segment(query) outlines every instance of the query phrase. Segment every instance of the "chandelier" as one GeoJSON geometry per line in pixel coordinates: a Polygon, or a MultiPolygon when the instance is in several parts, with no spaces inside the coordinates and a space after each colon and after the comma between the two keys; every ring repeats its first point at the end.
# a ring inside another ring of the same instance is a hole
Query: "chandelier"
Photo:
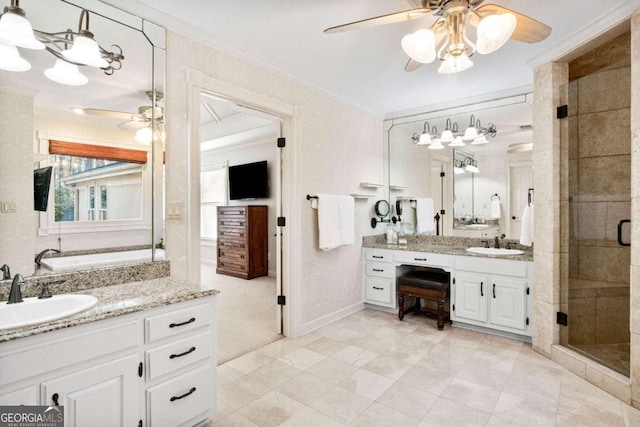
{"type": "Polygon", "coordinates": [[[442,5],[442,16],[428,29],[421,29],[415,32],[404,36],[401,43],[403,49],[410,58],[420,63],[431,63],[437,58],[442,61],[437,71],[442,74],[459,72],[474,66],[470,58],[476,51],[480,54],[489,54],[501,47],[512,35],[516,27],[516,16],[512,13],[508,12],[483,16],[478,13],[474,6],[482,1],[464,0],[451,0],[442,5]],[[470,40],[466,30],[468,21],[477,26],[477,37],[475,43],[470,40]]]}
{"type": "Polygon", "coordinates": [[[471,145],[479,145],[489,143],[486,136],[496,137],[497,129],[494,123],[490,123],[486,128],[481,125],[480,120],[476,120],[473,114],[471,115],[469,125],[463,132],[458,130],[458,126],[456,122],[452,123],[448,117],[446,121],[445,130],[439,135],[436,126],[430,127],[429,122],[424,123],[422,134],[414,133],[412,137],[412,142],[417,145],[428,145],[428,149],[443,149],[445,144],[450,147],[458,147],[465,146],[467,142],[471,145]]]}
{"type": "Polygon", "coordinates": [[[67,85],[82,85],[88,83],[88,78],[80,72],[78,66],[89,66],[99,68],[107,75],[111,75],[121,68],[121,62],[124,58],[122,50],[118,45],[112,45],[116,51],[111,52],[98,45],[89,29],[89,10],[82,9],[79,20],[77,33],[69,29],[60,32],[50,33],[33,29],[31,24],[26,18],[26,13],[19,5],[19,0],[11,0],[11,5],[4,8],[4,12],[0,17],[0,69],[15,72],[27,71],[31,68],[31,64],[19,54],[18,47],[37,50],[45,50],[52,54],[56,59],[54,66],[44,71],[46,77],[56,82],[67,85]]]}

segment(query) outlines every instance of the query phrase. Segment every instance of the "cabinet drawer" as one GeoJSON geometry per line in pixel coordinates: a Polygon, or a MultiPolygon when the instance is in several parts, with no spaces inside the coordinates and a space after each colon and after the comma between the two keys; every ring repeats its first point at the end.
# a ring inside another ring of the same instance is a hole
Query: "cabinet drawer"
{"type": "Polygon", "coordinates": [[[394,304],[393,298],[395,297],[393,290],[393,279],[371,278],[366,278],[365,283],[365,301],[374,304],[393,306],[394,304]]]}
{"type": "Polygon", "coordinates": [[[149,425],[153,427],[178,426],[209,410],[215,401],[214,382],[214,373],[211,365],[207,365],[173,379],[164,382],[147,390],[147,395],[149,419],[149,425]]]}
{"type": "Polygon", "coordinates": [[[0,394],[0,405],[6,406],[35,405],[39,404],[39,388],[36,384],[17,390],[0,394]]]}
{"type": "Polygon", "coordinates": [[[240,260],[232,259],[225,257],[226,258],[219,257],[217,261],[217,267],[235,271],[246,272],[248,269],[248,262],[240,260]]]}
{"type": "Polygon", "coordinates": [[[231,238],[232,239],[244,239],[248,236],[246,230],[242,229],[233,229],[229,228],[227,229],[219,229],[218,231],[218,235],[219,239],[231,238]]]}
{"type": "Polygon", "coordinates": [[[497,274],[501,275],[517,277],[527,277],[527,261],[506,260],[476,257],[458,256],[460,257],[456,257],[456,270],[465,271],[469,271],[481,273],[497,274]]]}
{"type": "Polygon", "coordinates": [[[237,229],[246,229],[246,219],[242,217],[236,218],[218,218],[218,227],[222,229],[230,228],[237,229]]]}
{"type": "Polygon", "coordinates": [[[211,316],[211,306],[208,304],[201,304],[146,318],[145,322],[146,342],[152,342],[167,337],[182,334],[187,331],[209,324],[211,316]]]}
{"type": "Polygon", "coordinates": [[[372,276],[389,278],[393,278],[395,275],[395,269],[394,265],[389,263],[385,263],[367,262],[365,267],[366,275],[368,276],[372,276]]]}
{"type": "Polygon", "coordinates": [[[392,256],[392,252],[383,250],[369,249],[365,249],[365,260],[369,261],[386,262],[391,262],[393,257],[392,256]]]}
{"type": "Polygon", "coordinates": [[[218,249],[233,250],[239,250],[246,251],[247,247],[245,240],[233,240],[225,238],[224,240],[218,240],[218,249]]]}
{"type": "Polygon", "coordinates": [[[246,212],[246,207],[244,206],[228,206],[224,207],[218,207],[218,217],[239,216],[245,216],[246,212]]]}
{"type": "Polygon", "coordinates": [[[398,263],[427,266],[446,267],[451,267],[453,264],[453,256],[446,254],[436,254],[419,252],[401,251],[397,251],[393,259],[398,263]]]}
{"type": "Polygon", "coordinates": [[[147,351],[146,354],[148,373],[148,379],[152,380],[168,373],[209,357],[212,352],[212,339],[211,332],[206,332],[164,345],[147,351]]]}
{"type": "Polygon", "coordinates": [[[236,260],[240,263],[244,263],[247,258],[247,251],[243,249],[218,249],[218,258],[225,258],[231,260],[236,260]]]}

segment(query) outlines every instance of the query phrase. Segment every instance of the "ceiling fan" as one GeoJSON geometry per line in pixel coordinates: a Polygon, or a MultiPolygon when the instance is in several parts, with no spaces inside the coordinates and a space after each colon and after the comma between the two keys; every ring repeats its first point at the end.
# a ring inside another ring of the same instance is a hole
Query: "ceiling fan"
{"type": "Polygon", "coordinates": [[[410,58],[405,67],[405,71],[413,71],[425,63],[433,62],[437,58],[443,62],[438,70],[439,74],[458,72],[470,68],[473,64],[469,58],[475,53],[485,54],[492,53],[503,45],[509,38],[526,43],[535,43],[546,39],[551,33],[550,27],[530,17],[495,4],[481,5],[485,0],[409,0],[418,7],[412,9],[352,22],[328,28],[323,32],[327,34],[413,20],[429,16],[437,17],[430,27],[421,29],[402,38],[402,48],[410,58]],[[467,34],[467,23],[476,27],[477,38],[475,43],[470,40],[467,34]]]}
{"type": "MultiPolygon", "coordinates": [[[[156,106],[155,108],[151,105],[138,106],[138,112],[134,113],[93,108],[86,108],[78,109],[78,113],[125,120],[117,126],[122,129],[131,129],[133,130],[148,127],[151,123],[154,113],[157,122],[162,122],[163,118],[163,108],[156,106]]],[[[156,103],[163,98],[163,93],[156,90],[156,103]]],[[[151,91],[144,92],[153,104],[153,92],[151,91]]]]}

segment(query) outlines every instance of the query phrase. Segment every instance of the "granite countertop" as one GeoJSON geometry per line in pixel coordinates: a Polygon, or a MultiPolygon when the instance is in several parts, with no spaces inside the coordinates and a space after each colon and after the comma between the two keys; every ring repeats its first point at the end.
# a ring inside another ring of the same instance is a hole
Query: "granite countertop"
{"type": "MultiPolygon", "coordinates": [[[[475,257],[504,259],[505,260],[533,261],[533,252],[532,248],[523,246],[511,240],[508,241],[513,249],[519,249],[525,252],[519,255],[490,255],[467,252],[465,248],[472,247],[483,247],[482,239],[430,236],[409,236],[407,245],[393,244],[387,244],[383,237],[375,236],[370,236],[363,239],[363,247],[391,250],[407,251],[475,257]]],[[[505,247],[507,241],[501,240],[501,247],[505,247]]]]}
{"type": "Polygon", "coordinates": [[[89,309],[71,316],[41,324],[10,329],[0,331],[0,343],[74,326],[119,316],[211,295],[217,295],[219,291],[209,286],[199,285],[169,277],[163,277],[154,279],[82,290],[75,293],[95,296],[98,300],[97,304],[89,309]]]}

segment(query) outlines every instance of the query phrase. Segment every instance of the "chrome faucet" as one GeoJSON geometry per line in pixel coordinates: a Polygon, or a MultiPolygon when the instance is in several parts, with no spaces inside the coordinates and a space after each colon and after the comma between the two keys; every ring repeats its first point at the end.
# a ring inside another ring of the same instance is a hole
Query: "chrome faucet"
{"type": "Polygon", "coordinates": [[[36,255],[35,259],[36,269],[40,269],[41,267],[41,260],[44,255],[50,252],[60,253],[61,251],[57,249],[50,248],[46,249],[45,249],[36,255]]]}
{"type": "Polygon", "coordinates": [[[498,236],[495,236],[494,241],[494,248],[499,249],[500,249],[499,239],[498,236]]]}
{"type": "Polygon", "coordinates": [[[23,302],[20,285],[24,283],[24,278],[19,274],[15,274],[11,287],[9,297],[7,304],[19,303],[23,302]]]}
{"type": "Polygon", "coordinates": [[[8,265],[6,264],[4,264],[1,268],[0,266],[0,271],[2,271],[2,280],[7,280],[11,279],[10,269],[8,265]]]}

